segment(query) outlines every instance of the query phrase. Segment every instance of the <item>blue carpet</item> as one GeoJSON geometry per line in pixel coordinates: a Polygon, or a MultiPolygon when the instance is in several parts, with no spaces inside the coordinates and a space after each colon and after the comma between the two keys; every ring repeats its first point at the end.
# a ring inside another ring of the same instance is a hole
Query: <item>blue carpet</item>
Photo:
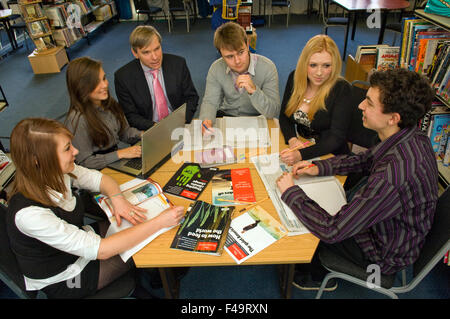
{"type": "MultiPolygon", "coordinates": [[[[0,136],[9,136],[13,127],[23,118],[33,116],[57,118],[66,112],[69,106],[65,82],[65,68],[59,74],[34,75],[27,59],[28,52],[23,48],[0,61],[0,82],[7,96],[10,106],[0,114],[0,136]]],[[[210,267],[191,268],[189,272],[181,281],[180,298],[191,299],[277,299],[281,297],[278,284],[277,266],[262,266],[210,267]]],[[[285,16],[275,17],[271,28],[263,27],[257,29],[257,52],[272,59],[278,68],[280,91],[282,97],[289,72],[295,68],[301,50],[309,38],[322,32],[322,27],[317,16],[292,15],[289,28],[285,27],[285,16]]],[[[210,64],[217,58],[217,53],[213,46],[213,32],[209,19],[199,19],[187,34],[183,20],[175,21],[175,31],[168,34],[167,23],[157,21],[156,25],[163,38],[162,46],[164,51],[185,56],[195,85],[200,97],[203,96],[206,77],[210,64]]],[[[110,90],[114,95],[113,72],[133,58],[128,43],[128,37],[137,22],[122,22],[107,27],[104,32],[97,32],[93,37],[89,46],[84,39],[67,51],[71,59],[82,56],[88,56],[101,60],[110,84],[110,90]]],[[[424,281],[414,291],[400,296],[400,298],[449,299],[450,295],[449,280],[449,268],[440,262],[424,281]]],[[[338,281],[338,287],[336,291],[323,294],[323,298],[361,298],[376,299],[385,297],[377,293],[343,281],[338,281]]],[[[349,39],[347,53],[354,55],[359,44],[375,44],[378,38],[378,29],[367,29],[363,20],[359,22],[354,42],[349,39]]],[[[336,42],[342,53],[344,41],[345,27],[331,27],[328,33],[336,42]]],[[[307,299],[314,298],[316,292],[307,292],[293,288],[293,299],[307,299]]],[[[15,298],[14,294],[0,282],[0,298],[15,298]]],[[[393,33],[386,30],[385,43],[392,45],[393,33]]],[[[162,288],[154,291],[157,296],[163,296],[162,288]]]]}

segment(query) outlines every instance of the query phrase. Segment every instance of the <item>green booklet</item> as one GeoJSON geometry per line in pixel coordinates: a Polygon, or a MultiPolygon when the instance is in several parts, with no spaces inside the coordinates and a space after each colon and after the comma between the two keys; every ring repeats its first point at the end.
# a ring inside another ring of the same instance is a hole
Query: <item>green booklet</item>
{"type": "Polygon", "coordinates": [[[181,223],[172,243],[171,248],[215,255],[221,255],[227,236],[231,221],[232,215],[235,207],[231,206],[223,207],[215,206],[202,201],[196,201],[189,206],[184,221],[181,223]]]}
{"type": "Polygon", "coordinates": [[[184,163],[163,188],[165,193],[191,200],[196,200],[203,191],[218,169],[214,167],[208,168],[201,168],[199,164],[193,163],[184,163]]]}

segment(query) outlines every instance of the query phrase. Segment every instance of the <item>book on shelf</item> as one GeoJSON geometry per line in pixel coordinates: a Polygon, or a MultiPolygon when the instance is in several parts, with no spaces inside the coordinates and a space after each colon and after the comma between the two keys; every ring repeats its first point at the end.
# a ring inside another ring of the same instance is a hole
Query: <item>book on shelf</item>
{"type": "Polygon", "coordinates": [[[367,58],[362,55],[369,55],[371,56],[376,55],[377,49],[378,48],[382,47],[386,47],[389,46],[385,44],[382,44],[378,45],[359,45],[357,48],[357,50],[355,56],[355,61],[359,63],[361,63],[361,59],[363,59],[362,63],[366,62],[363,60],[367,58]]]}
{"type": "Polygon", "coordinates": [[[82,37],[81,34],[77,28],[69,28],[65,27],[65,28],[58,29],[54,29],[53,32],[53,37],[58,46],[62,46],[69,47],[82,37]]]}
{"type": "MultiPolygon", "coordinates": [[[[136,178],[121,185],[120,188],[124,197],[132,204],[147,209],[146,216],[147,220],[150,220],[156,217],[163,211],[172,206],[168,198],[163,193],[160,185],[156,182],[150,179],[144,180],[136,178]]],[[[133,224],[121,217],[121,224],[119,227],[112,211],[112,207],[111,200],[106,196],[101,194],[94,197],[98,204],[104,211],[107,215],[111,223],[108,229],[106,236],[107,237],[120,231],[133,227],[133,224]]],[[[120,254],[121,258],[125,262],[137,252],[161,234],[169,230],[174,227],[167,227],[159,230],[148,237],[142,242],[130,249],[120,254]]]]}
{"type": "Polygon", "coordinates": [[[194,153],[194,159],[195,163],[197,163],[203,168],[213,167],[232,164],[236,162],[236,157],[233,148],[226,146],[221,147],[209,149],[196,151],[194,153]]]}
{"type": "Polygon", "coordinates": [[[450,123],[447,123],[443,125],[442,131],[439,144],[438,150],[436,153],[436,157],[438,161],[444,161],[446,151],[448,146],[448,142],[450,135],[450,123]]]}
{"type": "Polygon", "coordinates": [[[398,61],[400,49],[400,47],[378,47],[377,50],[376,60],[375,67],[378,71],[384,71],[390,69],[394,69],[398,67],[398,61]]]}
{"type": "Polygon", "coordinates": [[[24,6],[23,7],[22,12],[24,20],[29,20],[43,17],[43,15],[41,7],[39,3],[34,3],[24,6]]]}
{"type": "MultiPolygon", "coordinates": [[[[292,211],[281,199],[281,194],[276,184],[277,178],[285,172],[289,172],[291,168],[280,161],[278,153],[255,156],[250,159],[259,173],[262,180],[282,223],[287,228],[289,236],[309,233],[309,231],[300,221],[292,211]]],[[[345,192],[340,182],[333,176],[310,176],[304,175],[297,179],[294,179],[294,183],[299,186],[305,192],[307,196],[313,200],[331,215],[335,215],[347,202],[345,192]],[[322,195],[327,193],[327,197],[322,195]]]]}
{"type": "Polygon", "coordinates": [[[212,204],[219,206],[229,206],[250,204],[256,201],[251,177],[250,168],[241,168],[239,169],[230,169],[217,171],[213,177],[211,182],[212,188],[212,204]]]}
{"type": "Polygon", "coordinates": [[[184,220],[180,225],[178,230],[170,247],[175,249],[221,256],[234,210],[234,206],[220,207],[201,201],[196,201],[190,205],[186,213],[184,220]]]}
{"type": "Polygon", "coordinates": [[[177,196],[191,200],[197,200],[218,169],[214,167],[206,168],[201,168],[199,164],[193,163],[184,163],[171,178],[163,188],[163,191],[168,194],[177,196]]]}
{"type": "Polygon", "coordinates": [[[231,257],[239,264],[252,257],[264,249],[277,241],[287,235],[287,230],[274,218],[261,207],[262,206],[257,205],[238,217],[232,219],[224,248],[231,257]]]}
{"type": "Polygon", "coordinates": [[[63,5],[59,5],[57,6],[53,6],[44,8],[46,16],[50,20],[50,24],[53,28],[58,27],[63,27],[67,26],[66,21],[67,17],[68,18],[67,14],[63,5]]]}
{"type": "Polygon", "coordinates": [[[51,29],[49,24],[47,20],[37,20],[39,21],[34,21],[29,23],[29,29],[33,37],[43,36],[44,35],[50,33],[51,29]]]}
{"type": "Polygon", "coordinates": [[[111,17],[112,17],[111,7],[108,5],[104,5],[100,7],[99,7],[94,10],[94,14],[96,18],[97,21],[103,21],[108,19],[111,17]]]}
{"type": "Polygon", "coordinates": [[[183,138],[184,145],[183,148],[184,151],[192,151],[216,148],[221,148],[227,145],[233,148],[268,148],[271,144],[270,137],[266,118],[262,115],[258,116],[228,117],[217,118],[209,135],[202,136],[202,121],[198,120],[194,120],[189,124],[185,126],[183,138]]]}
{"type": "Polygon", "coordinates": [[[13,162],[7,154],[0,150],[0,191],[4,189],[12,179],[15,173],[15,166],[13,162]]]}
{"type": "Polygon", "coordinates": [[[428,130],[428,135],[430,139],[433,150],[438,158],[438,153],[440,146],[440,142],[444,132],[444,128],[450,125],[450,110],[444,113],[433,114],[431,115],[430,124],[428,130]]]}
{"type": "Polygon", "coordinates": [[[33,39],[33,41],[36,46],[38,52],[44,51],[48,49],[55,48],[56,46],[53,42],[52,36],[48,35],[46,36],[45,36],[33,39]]]}

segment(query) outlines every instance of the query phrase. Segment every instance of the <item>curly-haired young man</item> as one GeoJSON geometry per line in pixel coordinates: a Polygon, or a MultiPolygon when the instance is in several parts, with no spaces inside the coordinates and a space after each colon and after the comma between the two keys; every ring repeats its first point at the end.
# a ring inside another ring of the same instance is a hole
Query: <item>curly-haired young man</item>
{"type": "MultiPolygon", "coordinates": [[[[371,264],[377,264],[382,274],[391,275],[413,263],[418,257],[425,238],[432,224],[438,193],[438,175],[436,162],[429,138],[417,128],[417,121],[430,109],[434,93],[426,79],[417,73],[401,69],[377,72],[370,77],[370,87],[364,101],[358,106],[362,110],[364,126],[377,132],[381,142],[365,152],[355,155],[336,156],[327,160],[312,162],[317,165],[307,169],[308,161],[300,162],[294,166],[292,174],[285,174],[279,178],[277,183],[282,195],[282,199],[295,213],[304,225],[321,240],[318,252],[328,249],[361,267],[365,268],[371,264]],[[293,184],[293,176],[304,174],[313,175],[346,175],[352,172],[363,172],[367,177],[366,183],[360,187],[349,202],[336,215],[331,216],[305,194],[300,187],[293,184]]],[[[294,282],[297,287],[307,289],[317,289],[321,280],[326,273],[316,253],[306,272],[297,271],[294,282]]],[[[328,291],[334,289],[337,283],[329,281],[328,291]]]]}

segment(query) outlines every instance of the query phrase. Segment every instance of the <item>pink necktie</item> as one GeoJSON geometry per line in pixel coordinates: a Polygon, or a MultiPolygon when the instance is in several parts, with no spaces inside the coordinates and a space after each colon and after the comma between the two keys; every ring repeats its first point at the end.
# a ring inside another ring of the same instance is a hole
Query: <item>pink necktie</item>
{"type": "Polygon", "coordinates": [[[153,87],[156,105],[157,110],[158,114],[158,119],[159,121],[168,116],[169,112],[168,113],[168,108],[163,89],[159,81],[157,76],[159,71],[157,70],[152,70],[150,71],[153,77],[153,87]]]}

